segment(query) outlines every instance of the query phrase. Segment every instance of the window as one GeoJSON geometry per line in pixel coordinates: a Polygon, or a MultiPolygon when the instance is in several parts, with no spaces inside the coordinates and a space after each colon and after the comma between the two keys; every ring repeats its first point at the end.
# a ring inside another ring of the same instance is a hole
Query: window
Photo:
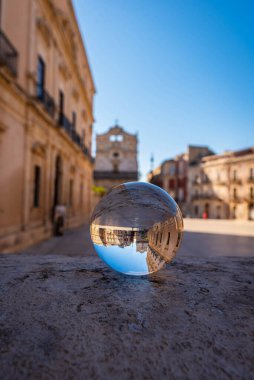
{"type": "Polygon", "coordinates": [[[178,168],[179,171],[179,175],[182,175],[184,171],[184,162],[183,161],[179,161],[178,168]]]}
{"type": "Polygon", "coordinates": [[[179,188],[178,191],[178,198],[180,202],[183,201],[184,197],[184,193],[183,188],[179,188]]]}
{"type": "Polygon", "coordinates": [[[69,183],[69,205],[72,206],[73,204],[73,179],[71,179],[69,183]]]}
{"type": "Polygon", "coordinates": [[[123,136],[121,135],[111,135],[109,138],[110,141],[112,142],[116,142],[116,141],[120,142],[123,141],[123,136]]]}
{"type": "Polygon", "coordinates": [[[113,157],[119,157],[119,153],[118,152],[114,152],[113,155],[113,157]]]}
{"type": "Polygon", "coordinates": [[[233,180],[236,180],[237,178],[237,170],[233,170],[233,180]]]}
{"type": "Polygon", "coordinates": [[[75,130],[76,128],[76,112],[72,112],[72,129],[75,130]]]}
{"type": "Polygon", "coordinates": [[[195,217],[198,217],[199,213],[199,209],[198,205],[195,205],[194,210],[195,217]]]}
{"type": "Polygon", "coordinates": [[[170,232],[168,232],[167,240],[167,244],[166,244],[168,247],[170,240],[170,232]]]}
{"type": "Polygon", "coordinates": [[[33,205],[36,209],[37,208],[40,206],[40,190],[41,174],[41,170],[40,166],[36,165],[34,169],[34,198],[33,205]]]}
{"type": "Polygon", "coordinates": [[[237,189],[235,188],[233,188],[233,198],[236,199],[237,197],[237,189]]]}
{"type": "Polygon", "coordinates": [[[64,106],[64,94],[60,89],[59,92],[59,123],[61,126],[63,122],[64,106]]]}
{"type": "Polygon", "coordinates": [[[173,176],[175,173],[175,167],[174,163],[171,163],[169,169],[169,174],[173,176]]]}
{"type": "Polygon", "coordinates": [[[254,168],[250,168],[250,179],[254,179],[254,168]]]}
{"type": "Polygon", "coordinates": [[[169,182],[169,188],[170,190],[174,190],[175,188],[175,183],[174,179],[170,179],[169,182]]]}
{"type": "Polygon", "coordinates": [[[38,98],[42,99],[44,98],[44,94],[45,76],[45,64],[43,59],[39,55],[38,59],[37,68],[37,94],[38,98]]]}
{"type": "Polygon", "coordinates": [[[250,198],[253,199],[254,199],[254,189],[252,186],[250,189],[250,198]]]}

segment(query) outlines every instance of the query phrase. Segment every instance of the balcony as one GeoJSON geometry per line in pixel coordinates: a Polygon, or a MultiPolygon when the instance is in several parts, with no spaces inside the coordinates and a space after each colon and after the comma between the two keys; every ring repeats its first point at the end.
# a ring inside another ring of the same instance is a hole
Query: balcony
{"type": "Polygon", "coordinates": [[[41,86],[37,86],[37,97],[38,101],[40,101],[49,115],[50,115],[53,119],[55,115],[55,103],[53,97],[51,97],[45,89],[40,87],[41,86]]]}
{"type": "Polygon", "coordinates": [[[91,162],[93,163],[94,161],[94,159],[90,153],[88,149],[88,148],[83,145],[82,150],[85,156],[87,156],[87,157],[90,161],[91,162]]]}
{"type": "Polygon", "coordinates": [[[14,47],[2,31],[0,29],[0,66],[6,66],[14,77],[18,76],[17,75],[17,72],[18,54],[15,48],[14,47]]]}
{"type": "Polygon", "coordinates": [[[71,134],[72,136],[72,131],[73,129],[72,124],[69,120],[65,115],[64,113],[60,113],[59,116],[59,123],[60,127],[63,127],[64,129],[70,137],[72,137],[71,134]]]}
{"type": "Polygon", "coordinates": [[[220,186],[226,186],[227,185],[226,181],[220,180],[219,179],[215,181],[215,185],[220,186]]]}
{"type": "Polygon", "coordinates": [[[240,185],[242,184],[242,180],[237,178],[233,178],[232,180],[231,178],[231,184],[240,185]]]}
{"type": "Polygon", "coordinates": [[[192,195],[192,198],[191,196],[192,201],[197,200],[220,200],[220,199],[217,195],[213,194],[203,193],[201,194],[196,194],[192,195]]]}
{"type": "Polygon", "coordinates": [[[198,177],[196,178],[192,181],[193,186],[194,185],[201,185],[210,184],[211,182],[211,180],[207,177],[202,177],[204,178],[198,177]]]}
{"type": "Polygon", "coordinates": [[[59,126],[62,127],[75,144],[80,148],[83,153],[90,161],[91,162],[93,162],[93,158],[90,153],[88,149],[84,144],[81,137],[75,130],[73,127],[73,126],[69,119],[62,113],[60,113],[59,116],[59,126]]]}
{"type": "Polygon", "coordinates": [[[240,203],[242,201],[242,197],[241,199],[238,195],[231,195],[230,198],[230,202],[235,203],[240,203]]]}

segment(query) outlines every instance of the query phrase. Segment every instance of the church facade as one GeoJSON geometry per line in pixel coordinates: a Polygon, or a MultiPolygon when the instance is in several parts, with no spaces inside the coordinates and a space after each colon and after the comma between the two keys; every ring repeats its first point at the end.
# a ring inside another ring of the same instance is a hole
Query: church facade
{"type": "Polygon", "coordinates": [[[112,187],[125,182],[138,181],[138,167],[137,152],[138,140],[137,135],[128,133],[121,127],[116,124],[116,125],[110,128],[106,133],[96,135],[96,156],[95,161],[94,182],[95,186],[103,187],[107,191],[112,188],[112,187]]]}

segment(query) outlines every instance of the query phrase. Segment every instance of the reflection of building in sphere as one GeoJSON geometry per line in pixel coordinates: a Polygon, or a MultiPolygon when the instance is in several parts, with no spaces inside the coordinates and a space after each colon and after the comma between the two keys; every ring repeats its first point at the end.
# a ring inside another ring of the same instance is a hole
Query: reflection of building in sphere
{"type": "Polygon", "coordinates": [[[141,275],[155,272],[162,268],[165,262],[170,262],[174,257],[180,244],[183,230],[183,225],[181,213],[179,208],[175,202],[166,192],[155,186],[150,184],[135,182],[131,182],[114,187],[101,201],[94,210],[90,230],[95,249],[101,259],[114,269],[120,272],[131,275],[141,275]]]}
{"type": "Polygon", "coordinates": [[[149,273],[155,272],[161,269],[165,263],[165,262],[159,253],[158,253],[150,247],[148,245],[147,252],[147,256],[146,260],[148,268],[149,273]]]}
{"type": "Polygon", "coordinates": [[[142,253],[147,252],[148,257],[146,262],[152,267],[157,266],[157,270],[162,265],[161,261],[169,262],[173,259],[180,244],[183,227],[181,217],[177,215],[162,222],[155,223],[148,231],[146,229],[142,230],[135,228],[117,226],[107,226],[92,224],[91,227],[91,237],[94,244],[107,247],[116,246],[123,248],[129,246],[134,243],[136,244],[136,252],[142,253]]]}
{"type": "Polygon", "coordinates": [[[136,251],[142,253],[146,252],[148,247],[148,242],[146,241],[136,241],[136,251]]]}
{"type": "Polygon", "coordinates": [[[147,243],[147,230],[140,230],[137,228],[122,227],[108,226],[104,226],[92,224],[91,227],[91,237],[94,244],[106,246],[114,246],[116,245],[123,248],[124,247],[129,246],[133,243],[137,244],[136,250],[139,252],[146,252],[147,243]]]}
{"type": "Polygon", "coordinates": [[[180,218],[172,217],[167,220],[159,223],[155,223],[153,227],[149,230],[148,234],[149,246],[151,248],[156,252],[166,261],[170,261],[173,259],[180,244],[183,226],[180,218]]]}

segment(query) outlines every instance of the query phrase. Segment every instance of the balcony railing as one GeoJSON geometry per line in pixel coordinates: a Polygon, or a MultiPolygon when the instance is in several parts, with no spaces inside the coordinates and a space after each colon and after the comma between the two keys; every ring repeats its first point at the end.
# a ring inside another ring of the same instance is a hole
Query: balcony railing
{"type": "Polygon", "coordinates": [[[73,128],[72,124],[68,118],[66,117],[64,113],[60,113],[59,116],[59,125],[64,128],[65,131],[71,136],[73,128]]]}
{"type": "Polygon", "coordinates": [[[237,195],[231,195],[230,198],[230,202],[237,203],[241,202],[243,199],[237,195]]]}
{"type": "Polygon", "coordinates": [[[69,119],[62,113],[60,113],[59,116],[59,123],[60,127],[62,127],[72,140],[74,142],[77,144],[84,154],[90,161],[91,162],[93,162],[93,158],[90,153],[88,149],[84,144],[81,137],[75,130],[73,127],[73,126],[69,119]]]}
{"type": "Polygon", "coordinates": [[[232,180],[231,178],[231,182],[232,184],[241,185],[242,184],[242,180],[237,178],[233,178],[232,180]]]}
{"type": "Polygon", "coordinates": [[[207,177],[203,178],[197,177],[199,178],[195,178],[192,182],[193,185],[202,185],[211,183],[211,180],[207,177]]]}
{"type": "Polygon", "coordinates": [[[18,55],[17,51],[8,39],[4,33],[0,29],[0,66],[7,66],[11,73],[16,77],[17,75],[17,71],[18,55]]]}
{"type": "Polygon", "coordinates": [[[201,194],[196,194],[192,195],[191,199],[194,200],[210,200],[214,199],[215,201],[215,199],[219,200],[219,197],[218,196],[214,194],[203,193],[201,194]]]}
{"type": "Polygon", "coordinates": [[[37,86],[37,98],[43,105],[48,114],[53,118],[54,118],[55,114],[55,103],[53,97],[51,97],[45,89],[40,87],[41,86],[37,86]]]}
{"type": "Polygon", "coordinates": [[[220,186],[226,186],[227,185],[226,181],[220,180],[216,180],[215,183],[215,185],[220,186]]]}

